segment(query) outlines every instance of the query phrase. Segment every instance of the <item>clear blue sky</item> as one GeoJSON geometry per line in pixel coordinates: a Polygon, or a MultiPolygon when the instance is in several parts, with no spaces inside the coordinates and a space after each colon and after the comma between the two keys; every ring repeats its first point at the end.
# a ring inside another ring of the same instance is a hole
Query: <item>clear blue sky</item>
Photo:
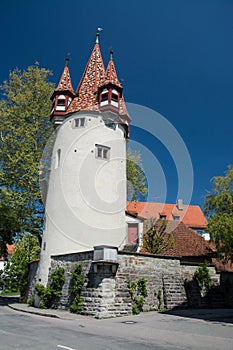
{"type": "MultiPolygon", "coordinates": [[[[120,0],[116,1],[38,0],[11,1],[0,1],[1,54],[0,59],[0,82],[8,78],[9,71],[17,67],[24,69],[38,60],[41,67],[46,67],[54,71],[53,81],[57,83],[64,65],[66,54],[70,52],[70,69],[75,90],[92,49],[97,26],[105,29],[101,34],[101,47],[104,59],[107,64],[109,48],[113,48],[118,74],[124,86],[125,101],[148,107],[158,112],[172,123],[183,139],[189,151],[194,170],[194,189],[191,203],[203,206],[203,198],[207,190],[211,188],[210,179],[216,175],[223,175],[228,164],[232,164],[233,144],[232,138],[233,120],[233,0],[155,0],[133,1],[120,0]]],[[[167,202],[175,202],[177,193],[177,178],[174,161],[163,145],[144,133],[132,128],[132,138],[153,152],[161,167],[167,182],[167,202]]],[[[155,185],[156,189],[148,200],[160,201],[159,184],[155,185]]],[[[155,184],[157,176],[155,170],[154,177],[155,184]]]]}

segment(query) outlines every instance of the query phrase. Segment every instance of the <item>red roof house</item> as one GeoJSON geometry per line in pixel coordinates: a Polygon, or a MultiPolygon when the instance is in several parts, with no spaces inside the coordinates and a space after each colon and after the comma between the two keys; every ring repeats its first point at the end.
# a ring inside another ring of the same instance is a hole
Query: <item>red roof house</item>
{"type": "Polygon", "coordinates": [[[185,205],[178,201],[178,204],[171,204],[151,202],[127,202],[127,212],[138,216],[144,219],[149,219],[153,218],[157,220],[157,219],[161,218],[165,219],[169,221],[181,221],[190,228],[197,230],[204,230],[207,226],[207,221],[200,207],[195,205],[185,205]]]}

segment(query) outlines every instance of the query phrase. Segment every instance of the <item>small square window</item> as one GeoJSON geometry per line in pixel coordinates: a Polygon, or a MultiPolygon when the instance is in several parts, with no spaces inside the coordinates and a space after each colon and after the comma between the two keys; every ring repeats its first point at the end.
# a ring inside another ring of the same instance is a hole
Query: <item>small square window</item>
{"type": "Polygon", "coordinates": [[[57,103],[58,106],[65,106],[65,100],[61,99],[59,99],[57,103]]]}
{"type": "Polygon", "coordinates": [[[96,158],[102,159],[109,160],[110,154],[110,148],[106,146],[98,145],[94,145],[96,146],[96,150],[95,155],[96,153],[96,158]]]}
{"type": "Polygon", "coordinates": [[[75,121],[75,127],[84,127],[85,125],[85,118],[76,118],[75,121]]]}

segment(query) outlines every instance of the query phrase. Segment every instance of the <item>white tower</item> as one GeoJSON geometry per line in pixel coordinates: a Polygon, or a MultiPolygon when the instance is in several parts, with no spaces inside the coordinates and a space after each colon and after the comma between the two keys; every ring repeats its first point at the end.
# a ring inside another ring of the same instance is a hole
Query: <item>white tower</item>
{"type": "Polygon", "coordinates": [[[127,241],[127,230],[125,218],[126,192],[126,143],[128,136],[128,124],[130,120],[122,94],[122,85],[118,80],[111,52],[108,67],[105,71],[99,45],[97,33],[94,48],[76,92],[75,94],[72,86],[67,62],[59,83],[52,96],[53,104],[51,115],[51,120],[56,127],[56,138],[53,149],[48,191],[46,200],[45,221],[40,262],[38,274],[38,281],[46,286],[47,282],[51,255],[57,255],[92,250],[95,245],[109,245],[121,248],[127,241]]]}

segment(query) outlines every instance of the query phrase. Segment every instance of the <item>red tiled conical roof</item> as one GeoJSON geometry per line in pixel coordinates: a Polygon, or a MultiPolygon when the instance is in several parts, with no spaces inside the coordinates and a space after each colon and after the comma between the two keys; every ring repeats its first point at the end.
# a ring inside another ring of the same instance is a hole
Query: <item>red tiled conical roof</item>
{"type": "Polygon", "coordinates": [[[118,78],[117,75],[116,70],[112,56],[113,52],[111,50],[110,53],[110,58],[105,74],[105,84],[111,83],[121,88],[122,88],[122,84],[120,83],[118,78]]]}
{"type": "Polygon", "coordinates": [[[96,42],[85,70],[76,92],[77,96],[72,102],[68,110],[68,113],[72,113],[81,110],[98,110],[97,94],[97,90],[99,86],[103,84],[105,79],[105,70],[103,61],[98,41],[98,35],[96,41],[96,42]]]}
{"type": "Polygon", "coordinates": [[[62,74],[59,82],[57,87],[56,87],[55,91],[64,91],[68,90],[71,91],[74,95],[74,91],[72,86],[70,74],[68,66],[68,59],[65,61],[67,62],[62,74]]]}

